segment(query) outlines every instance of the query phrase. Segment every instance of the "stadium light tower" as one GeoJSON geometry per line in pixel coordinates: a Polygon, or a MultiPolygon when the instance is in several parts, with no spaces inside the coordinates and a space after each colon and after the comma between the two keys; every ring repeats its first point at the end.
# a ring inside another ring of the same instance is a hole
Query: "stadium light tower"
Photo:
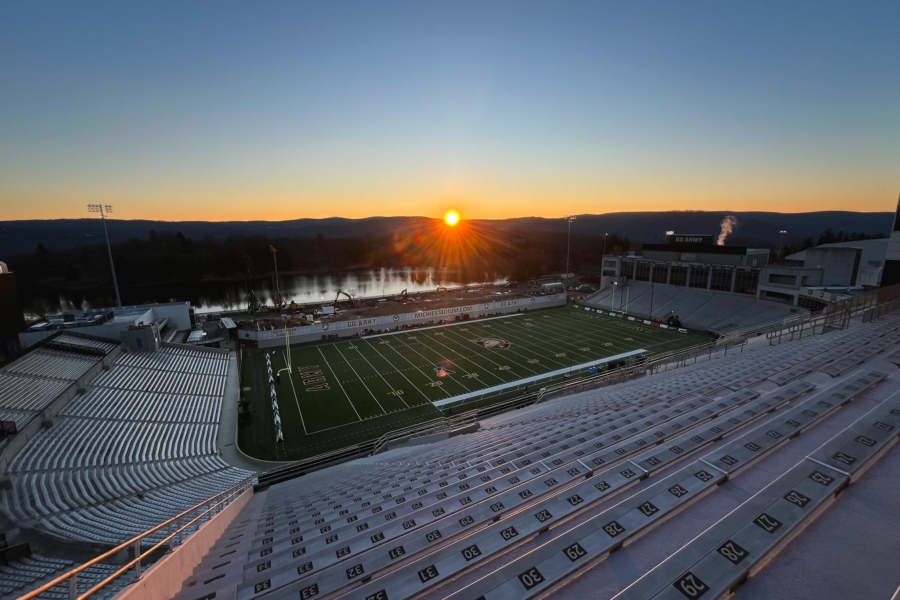
{"type": "Polygon", "coordinates": [[[568,290],[569,270],[570,246],[571,234],[571,224],[577,217],[569,215],[564,217],[567,221],[568,228],[567,247],[566,270],[566,281],[565,286],[568,290]]]}
{"type": "Polygon", "coordinates": [[[122,306],[114,265],[110,242],[106,222],[106,214],[113,212],[113,208],[111,205],[95,204],[87,204],[88,211],[94,213],[100,213],[105,235],[113,281],[116,298],[117,306],[121,308],[122,306]]]}
{"type": "Polygon", "coordinates": [[[277,250],[274,246],[270,245],[270,250],[273,254],[274,270],[275,294],[275,298],[274,303],[275,307],[279,307],[285,304],[280,287],[279,278],[277,268],[277,250]]]}
{"type": "Polygon", "coordinates": [[[605,258],[607,242],[608,233],[605,233],[604,236],[603,256],[603,258],[605,258]]]}
{"type": "Polygon", "coordinates": [[[780,238],[781,252],[780,252],[782,261],[784,258],[784,241],[783,243],[784,235],[788,232],[785,230],[779,230],[780,238]]]}

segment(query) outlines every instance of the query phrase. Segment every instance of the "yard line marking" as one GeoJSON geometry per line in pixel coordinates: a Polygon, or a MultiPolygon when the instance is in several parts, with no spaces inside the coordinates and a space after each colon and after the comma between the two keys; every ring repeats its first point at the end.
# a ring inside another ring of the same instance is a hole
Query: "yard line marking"
{"type": "MultiPolygon", "coordinates": [[[[486,350],[484,354],[476,353],[474,356],[492,363],[498,366],[509,366],[507,365],[503,365],[493,360],[487,352],[494,352],[486,350]]],[[[540,373],[516,361],[515,363],[517,367],[530,371],[533,373],[540,373]]],[[[459,335],[457,332],[450,332],[455,335],[463,338],[464,342],[467,344],[473,344],[472,340],[459,335]]],[[[513,353],[520,356],[522,355],[514,351],[513,353]]],[[[475,362],[473,359],[467,359],[471,362],[475,362]]],[[[505,379],[503,383],[506,383],[505,379]]],[[[455,342],[461,344],[460,342],[455,342]]]]}
{"type": "MultiPolygon", "coordinates": [[[[398,369],[396,372],[400,373],[409,384],[425,398],[427,402],[431,402],[430,398],[419,388],[414,384],[403,374],[402,370],[398,369]]],[[[376,352],[378,352],[387,362],[393,366],[392,362],[375,348],[376,352]]],[[[364,338],[365,342],[374,348],[374,346],[368,340],[364,338]]]]}
{"type": "MultiPolygon", "coordinates": [[[[623,339],[624,335],[620,335],[621,331],[617,329],[613,330],[606,324],[596,323],[591,329],[589,335],[583,332],[587,331],[583,328],[579,330],[583,333],[572,335],[573,337],[581,340],[585,343],[596,345],[601,345],[607,343],[611,343],[611,350],[614,353],[620,349],[629,349],[639,345],[640,347],[649,348],[651,344],[626,344],[623,339]]],[[[566,326],[560,326],[560,330],[567,330],[566,326]]],[[[574,314],[571,319],[578,318],[574,314]]],[[[642,336],[635,334],[642,338],[642,336]]]]}
{"type": "Polygon", "coordinates": [[[523,384],[533,383],[547,377],[558,375],[574,369],[586,368],[593,365],[597,365],[632,356],[636,356],[646,351],[642,349],[638,349],[633,351],[580,364],[550,372],[518,380],[502,386],[496,386],[475,391],[468,394],[460,395],[450,399],[441,400],[434,403],[437,407],[447,404],[464,400],[481,394],[492,393],[501,389],[523,384]]]}
{"type": "MultiPolygon", "coordinates": [[[[426,336],[431,341],[444,347],[454,355],[458,357],[473,363],[475,366],[480,368],[477,362],[472,360],[461,352],[445,344],[430,336],[426,336]]],[[[468,374],[476,371],[470,371],[460,366],[457,360],[451,360],[441,354],[441,357],[468,374]]],[[[489,373],[505,383],[506,381],[492,372],[489,373]]],[[[469,349],[465,346],[455,341],[453,343],[461,346],[465,349],[469,349]]],[[[486,384],[482,387],[487,387],[486,384]]]]}
{"type": "Polygon", "coordinates": [[[333,344],[334,348],[339,352],[349,368],[353,371],[355,376],[358,381],[360,381],[370,394],[384,414],[387,414],[388,411],[385,410],[375,396],[364,382],[363,378],[361,378],[353,367],[344,355],[338,346],[338,344],[333,344]]]}
{"type": "MultiPolygon", "coordinates": [[[[360,355],[378,375],[389,387],[397,398],[401,400],[407,408],[411,408],[403,399],[401,395],[396,393],[397,392],[396,388],[387,381],[378,369],[375,368],[368,359],[368,358],[363,355],[362,352],[357,349],[360,355]]],[[[391,364],[392,368],[394,366],[391,364]]],[[[377,353],[377,348],[376,351],[377,353]]],[[[396,367],[395,370],[396,372],[396,367]]],[[[379,353],[380,356],[380,352],[379,353]]]]}
{"type": "Polygon", "coordinates": [[[559,329],[566,332],[574,339],[582,339],[587,342],[596,340],[596,333],[602,330],[602,332],[608,334],[611,330],[603,324],[597,324],[589,329],[586,329],[583,324],[573,322],[580,318],[585,321],[591,318],[586,315],[582,315],[578,313],[573,309],[574,314],[560,315],[561,321],[558,326],[559,329]],[[570,332],[574,327],[575,333],[570,332]]]}
{"type": "MultiPolygon", "coordinates": [[[[566,362],[560,362],[559,360],[555,360],[556,357],[551,357],[537,351],[539,344],[531,340],[522,341],[520,337],[516,337],[519,341],[517,342],[521,347],[523,351],[526,351],[540,358],[564,367],[569,366],[566,362]]],[[[512,347],[502,351],[518,355],[527,361],[528,357],[524,354],[513,347],[512,347]]],[[[498,331],[503,335],[509,337],[514,337],[507,334],[498,327],[498,331]]]]}
{"type": "Polygon", "coordinates": [[[405,330],[401,330],[385,333],[369,335],[368,338],[375,338],[413,332],[445,327],[459,326],[486,321],[522,316],[525,313],[513,313],[503,315],[478,319],[477,317],[469,321],[462,321],[422,327],[415,327],[405,330]]]}
{"type": "MultiPolygon", "coordinates": [[[[303,418],[302,411],[299,404],[299,400],[297,396],[295,387],[294,387],[292,375],[290,371],[288,371],[288,375],[291,385],[295,399],[295,401],[304,431],[304,435],[308,435],[308,432],[305,426],[305,422],[303,418]]],[[[287,359],[283,350],[282,349],[282,354],[286,364],[287,364],[287,359]]]]}
{"type": "MultiPolygon", "coordinates": [[[[426,357],[403,341],[402,338],[398,338],[401,342],[405,346],[417,354],[425,360],[429,362],[433,362],[426,357]]],[[[470,392],[469,388],[464,385],[460,380],[454,379],[453,381],[458,384],[462,387],[468,392],[470,392]]],[[[452,395],[441,387],[441,390],[447,395],[452,397],[452,395]]],[[[431,380],[431,376],[426,375],[430,382],[431,380]]],[[[412,362],[407,359],[406,360],[412,364],[412,362]]]]}
{"type": "MultiPolygon", "coordinates": [[[[679,334],[671,333],[671,335],[666,335],[664,330],[648,329],[652,326],[641,325],[648,330],[640,332],[617,327],[617,331],[627,331],[645,348],[654,352],[661,352],[662,348],[681,345],[685,338],[679,334]],[[661,336],[653,335],[649,335],[652,334],[662,334],[661,336]]],[[[598,317],[598,323],[605,329],[612,330],[612,322],[608,319],[604,322],[604,317],[598,317]]]]}
{"type": "MultiPolygon", "coordinates": [[[[464,354],[460,351],[456,351],[461,357],[478,366],[478,361],[485,361],[492,363],[500,367],[506,367],[511,366],[499,363],[491,358],[489,354],[480,354],[476,353],[472,355],[478,359],[476,360],[464,354]]],[[[467,350],[475,350],[473,341],[464,337],[455,331],[449,331],[455,336],[460,337],[464,340],[461,342],[454,340],[450,340],[467,350]],[[470,348],[469,344],[473,344],[470,348]]],[[[533,371],[524,365],[514,360],[513,362],[517,368],[522,368],[533,373],[533,371]]],[[[491,371],[491,374],[504,383],[508,383],[507,380],[497,375],[491,371]]],[[[483,387],[487,387],[486,383],[483,387]]]]}
{"type": "Polygon", "coordinates": [[[595,317],[594,325],[589,329],[580,328],[576,321],[593,320],[589,313],[583,314],[575,308],[565,312],[559,312],[560,322],[557,326],[559,330],[569,332],[572,327],[578,328],[579,333],[569,334],[573,340],[578,339],[590,344],[600,344],[613,342],[611,348],[614,353],[621,349],[627,350],[637,346],[658,352],[658,348],[674,344],[681,344],[681,338],[672,337],[664,341],[655,334],[662,334],[665,330],[654,329],[641,323],[632,323],[637,327],[643,327],[645,331],[637,331],[633,329],[617,326],[618,323],[601,317],[595,317]],[[633,335],[635,343],[626,343],[622,338],[633,335]]]}
{"type": "MultiPolygon", "coordinates": [[[[551,346],[555,347],[564,351],[573,352],[573,348],[578,348],[573,343],[572,348],[562,345],[566,342],[556,337],[541,340],[539,336],[517,331],[514,328],[509,335],[511,336],[518,333],[518,339],[521,340],[523,335],[530,344],[537,345],[542,342],[549,350],[551,346]],[[536,344],[535,340],[539,340],[536,344]]],[[[505,331],[502,324],[498,324],[498,330],[505,331]]],[[[522,344],[526,342],[521,341],[518,343],[522,344]]]]}
{"type": "Polygon", "coordinates": [[[323,361],[328,367],[335,379],[338,383],[345,397],[351,405],[359,420],[362,421],[361,415],[358,412],[349,396],[344,389],[340,380],[337,376],[330,364],[330,363],[324,355],[321,350],[321,346],[317,346],[317,349],[322,357],[323,361]]]}

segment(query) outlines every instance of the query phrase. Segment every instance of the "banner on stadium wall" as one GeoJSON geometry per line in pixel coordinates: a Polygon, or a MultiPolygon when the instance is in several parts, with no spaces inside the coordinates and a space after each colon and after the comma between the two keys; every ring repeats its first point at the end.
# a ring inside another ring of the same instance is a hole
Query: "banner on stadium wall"
{"type": "Polygon", "coordinates": [[[586,311],[595,312],[604,315],[616,318],[625,318],[629,321],[636,322],[642,322],[643,324],[664,329],[670,329],[677,330],[678,333],[685,334],[689,333],[687,329],[681,328],[670,327],[667,325],[659,322],[628,316],[623,313],[619,313],[608,310],[574,304],[574,309],[582,308],[586,311]]]}
{"type": "MultiPolygon", "coordinates": [[[[452,317],[464,314],[474,317],[495,311],[516,312],[512,310],[545,308],[565,304],[566,294],[553,294],[551,295],[522,298],[444,308],[392,315],[327,323],[319,325],[296,326],[288,329],[290,337],[328,333],[338,333],[343,330],[362,328],[390,328],[424,319],[452,317]]],[[[261,340],[284,339],[284,329],[273,331],[241,331],[240,336],[245,339],[261,340]]]]}

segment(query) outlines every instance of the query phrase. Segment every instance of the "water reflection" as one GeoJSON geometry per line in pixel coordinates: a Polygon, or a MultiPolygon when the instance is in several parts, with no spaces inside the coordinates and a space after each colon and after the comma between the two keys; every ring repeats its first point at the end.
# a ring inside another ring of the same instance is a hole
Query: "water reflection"
{"type": "MultiPolygon", "coordinates": [[[[342,289],[358,297],[376,297],[397,295],[405,289],[409,292],[434,291],[438,285],[450,287],[483,283],[501,283],[506,277],[495,274],[482,281],[460,281],[461,277],[454,271],[431,268],[419,269],[409,268],[387,269],[383,268],[324,275],[304,275],[282,274],[280,280],[283,295],[286,301],[300,304],[333,301],[338,291],[342,289]]],[[[229,280],[162,284],[121,288],[123,303],[130,304],[177,301],[190,301],[198,313],[245,309],[248,301],[247,280],[229,280]]],[[[34,317],[67,311],[114,305],[111,289],[94,289],[62,294],[22,294],[27,316],[34,317]]],[[[271,305],[275,297],[274,280],[268,276],[250,281],[254,292],[261,302],[271,305]]]]}

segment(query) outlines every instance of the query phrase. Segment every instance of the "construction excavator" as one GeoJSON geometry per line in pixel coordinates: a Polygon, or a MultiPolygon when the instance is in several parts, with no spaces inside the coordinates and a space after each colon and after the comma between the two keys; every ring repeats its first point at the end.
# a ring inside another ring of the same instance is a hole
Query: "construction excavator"
{"type": "Polygon", "coordinates": [[[399,302],[404,302],[408,300],[408,293],[406,288],[405,287],[395,298],[395,300],[399,302]]]}
{"type": "Polygon", "coordinates": [[[447,294],[451,291],[446,287],[439,285],[438,287],[437,285],[436,293],[445,294],[447,294]]]}
{"type": "Polygon", "coordinates": [[[337,292],[333,305],[337,308],[339,299],[342,294],[347,298],[350,303],[351,307],[357,307],[359,304],[358,300],[351,294],[341,289],[340,288],[337,292]]]}

